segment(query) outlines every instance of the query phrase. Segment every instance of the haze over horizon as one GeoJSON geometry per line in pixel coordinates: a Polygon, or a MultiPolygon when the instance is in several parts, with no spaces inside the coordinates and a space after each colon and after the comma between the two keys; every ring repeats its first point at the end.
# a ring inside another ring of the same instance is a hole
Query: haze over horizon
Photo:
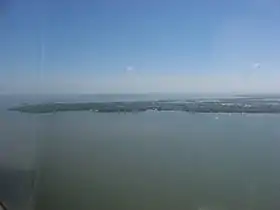
{"type": "Polygon", "coordinates": [[[16,0],[12,1],[0,0],[0,94],[31,93],[139,93],[161,92],[170,93],[176,92],[181,93],[201,92],[206,93],[277,93],[280,88],[279,78],[280,30],[279,24],[280,20],[280,2],[276,0],[246,0],[226,1],[216,0],[212,1],[192,0],[187,1],[179,0],[168,1],[152,0],[137,1],[125,0],[114,1],[110,0],[59,1],[51,0],[16,0]]]}

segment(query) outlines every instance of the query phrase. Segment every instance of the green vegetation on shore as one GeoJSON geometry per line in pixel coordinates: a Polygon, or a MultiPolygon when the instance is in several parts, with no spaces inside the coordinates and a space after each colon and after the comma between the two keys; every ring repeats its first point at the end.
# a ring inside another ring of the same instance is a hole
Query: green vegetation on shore
{"type": "Polygon", "coordinates": [[[173,100],[153,101],[145,101],[123,102],[103,102],[81,103],[48,103],[46,104],[24,105],[17,107],[12,108],[9,110],[29,113],[50,113],[66,111],[81,111],[104,112],[108,113],[113,112],[142,112],[151,110],[156,111],[181,111],[195,113],[193,112],[202,113],[280,113],[280,101],[271,99],[271,100],[256,99],[248,98],[228,98],[230,99],[208,100],[210,99],[198,100],[183,100],[177,101],[173,100]]]}

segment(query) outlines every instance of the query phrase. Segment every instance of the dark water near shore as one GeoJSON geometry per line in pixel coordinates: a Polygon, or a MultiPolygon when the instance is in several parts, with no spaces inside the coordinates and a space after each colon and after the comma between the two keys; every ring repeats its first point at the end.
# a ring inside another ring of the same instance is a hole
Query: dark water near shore
{"type": "Polygon", "coordinates": [[[131,210],[150,210],[213,209],[268,210],[280,209],[280,131],[279,127],[280,115],[220,115],[204,114],[193,115],[179,112],[150,112],[138,114],[130,114],[75,112],[40,115],[23,114],[5,111],[5,107],[9,104],[17,104],[16,100],[8,102],[5,98],[2,103],[0,114],[0,130],[1,134],[0,147],[0,166],[2,171],[0,175],[0,195],[16,210],[20,206],[32,206],[32,199],[36,199],[36,209],[45,210],[108,209],[131,210]],[[32,196],[32,178],[36,173],[38,178],[36,197],[32,196]]]}

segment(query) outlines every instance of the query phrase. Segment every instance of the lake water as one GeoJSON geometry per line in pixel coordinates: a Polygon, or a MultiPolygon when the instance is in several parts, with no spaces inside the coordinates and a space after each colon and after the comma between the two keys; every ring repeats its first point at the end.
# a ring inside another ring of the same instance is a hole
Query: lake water
{"type": "Polygon", "coordinates": [[[275,210],[280,208],[280,115],[245,115],[235,114],[231,115],[197,114],[193,115],[180,112],[149,112],[137,114],[74,112],[38,115],[16,113],[6,111],[7,105],[14,105],[23,100],[13,100],[2,97],[2,107],[0,113],[0,157],[1,170],[0,195],[14,209],[25,209],[18,206],[30,207],[35,204],[37,210],[75,210],[79,209],[88,210],[184,210],[275,210]],[[38,178],[36,184],[36,196],[32,196],[32,179],[36,174],[38,178]]]}

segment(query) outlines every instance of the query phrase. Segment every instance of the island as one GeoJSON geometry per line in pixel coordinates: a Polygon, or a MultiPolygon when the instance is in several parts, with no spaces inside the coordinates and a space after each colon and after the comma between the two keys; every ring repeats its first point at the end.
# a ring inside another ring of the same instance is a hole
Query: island
{"type": "Polygon", "coordinates": [[[89,111],[97,113],[134,113],[150,111],[179,111],[193,113],[280,113],[280,99],[276,98],[248,97],[243,97],[230,98],[210,99],[205,98],[197,99],[175,100],[165,100],[143,101],[130,101],[108,102],[102,102],[60,103],[30,104],[26,104],[16,107],[9,108],[12,111],[18,111],[24,113],[52,113],[70,111],[89,111]]]}

